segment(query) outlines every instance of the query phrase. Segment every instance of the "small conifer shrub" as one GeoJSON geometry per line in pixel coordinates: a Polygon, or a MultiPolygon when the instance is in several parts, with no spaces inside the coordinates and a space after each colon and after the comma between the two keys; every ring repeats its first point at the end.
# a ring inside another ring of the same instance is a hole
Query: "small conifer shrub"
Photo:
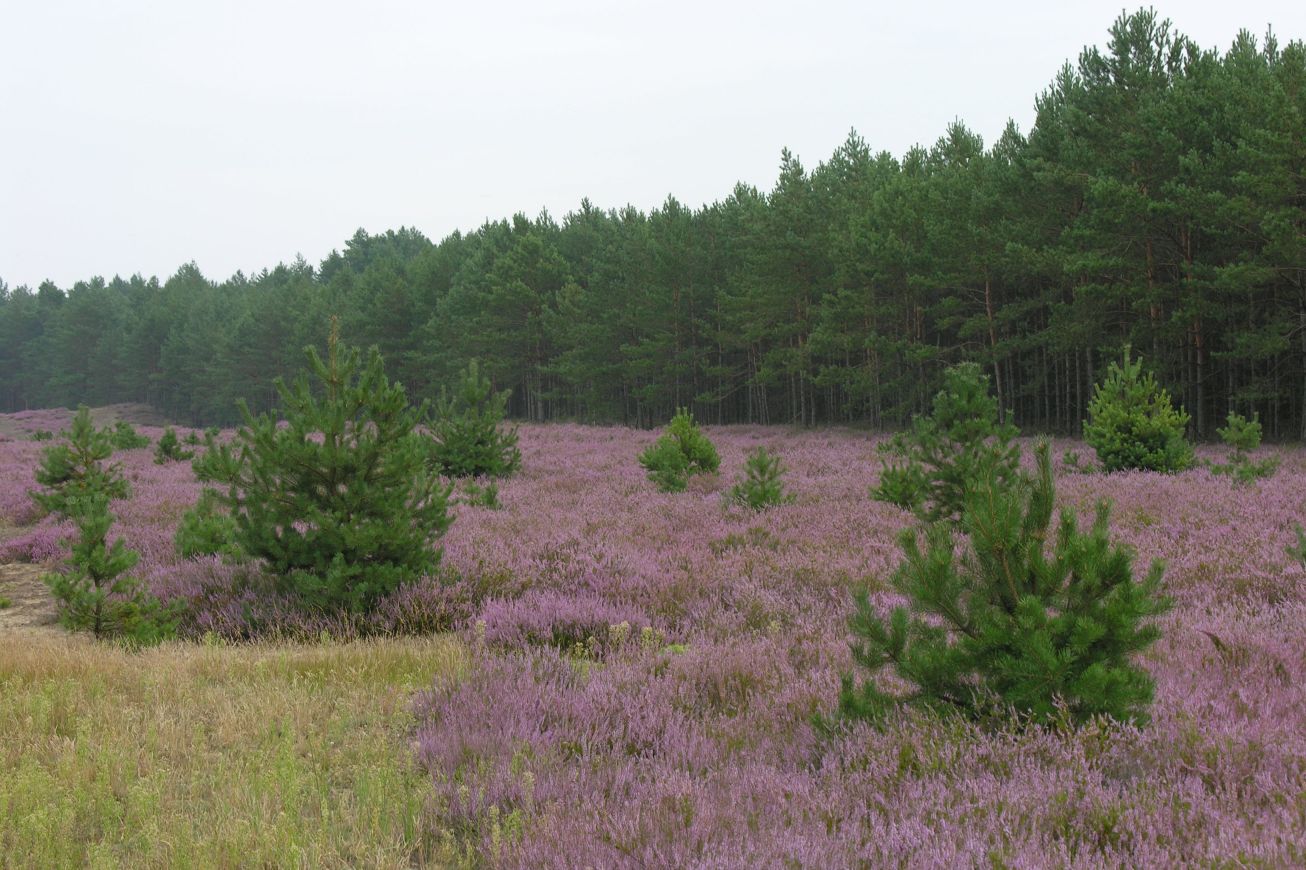
{"type": "Polygon", "coordinates": [[[333,320],[325,361],[313,348],[305,349],[318,390],[303,375],[290,386],[277,380],[285,421],[281,426],[275,414],[253,416],[243,401],[240,406],[244,421],[233,443],[214,445],[192,463],[200,480],[223,486],[216,497],[235,523],[234,542],[244,554],[264,561],[282,589],[315,608],[363,613],[402,584],[435,572],[442,553],[434,544],[452,521],[446,510],[450,489],[426,468],[427,440],[417,427],[424,409],[410,406],[403,385],[387,380],[379,352],[373,347],[364,363],[360,350],[340,346],[337,323],[333,320]]]}
{"type": "Polygon", "coordinates": [[[1018,433],[1015,425],[1000,423],[997,399],[989,393],[987,377],[974,362],[954,366],[945,373],[943,389],[934,397],[931,415],[918,417],[911,428],[895,436],[880,449],[891,457],[882,467],[879,484],[871,490],[872,497],[913,511],[921,520],[959,522],[969,489],[975,481],[989,474],[1006,486],[1018,477],[1019,452],[1014,440],[1018,433]]]}
{"type": "Polygon", "coordinates": [[[31,440],[38,442],[50,441],[54,439],[54,433],[49,430],[37,430],[31,435],[31,440]]]}
{"type": "Polygon", "coordinates": [[[97,638],[120,636],[132,642],[143,644],[154,643],[173,635],[177,616],[146,591],[140,581],[128,574],[138,561],[139,554],[127,548],[120,537],[109,546],[107,538],[113,519],[108,507],[109,500],[102,492],[81,497],[71,512],[77,522],[78,537],[73,541],[70,561],[63,571],[48,575],[45,579],[58,603],[60,623],[69,629],[90,631],[97,638]]]}
{"type": "Polygon", "coordinates": [[[714,445],[698,428],[690,411],[681,407],[676,413],[666,429],[653,444],[639,456],[639,462],[645,469],[649,478],[662,492],[679,492],[685,489],[691,475],[717,472],[721,461],[714,445]]]}
{"type": "Polygon", "coordinates": [[[846,675],[840,697],[840,711],[845,717],[877,719],[900,704],[980,718],[997,710],[1014,711],[1027,721],[1046,724],[1066,715],[1078,723],[1100,715],[1133,722],[1145,722],[1154,687],[1151,678],[1133,659],[1157,639],[1159,630],[1148,620],[1170,606],[1161,593],[1162,565],[1156,562],[1140,580],[1134,577],[1132,551],[1109,540],[1109,506],[1100,504],[1092,529],[1081,531],[1071,510],[1063,510],[1050,553],[1046,551],[1053,514],[1054,488],[1048,446],[1037,447],[1037,476],[1011,482],[991,472],[969,489],[962,522],[966,551],[958,560],[954,528],[941,522],[927,528],[922,549],[915,530],[903,534],[903,560],[891,583],[909,602],[882,618],[863,592],[851,620],[853,661],[872,676],[859,684],[846,675]],[[908,688],[902,693],[876,684],[874,675],[887,668],[908,688]]]}
{"type": "Polygon", "coordinates": [[[1089,416],[1084,426],[1084,440],[1094,448],[1105,471],[1130,470],[1148,470],[1169,473],[1181,471],[1192,465],[1194,456],[1191,445],[1184,439],[1184,430],[1189,420],[1188,413],[1175,408],[1167,391],[1159,386],[1151,372],[1143,373],[1142,359],[1131,359],[1130,349],[1126,346],[1122,363],[1112,362],[1104,382],[1096,386],[1088,407],[1089,416]]]}
{"type": "Polygon", "coordinates": [[[75,517],[75,513],[92,495],[101,494],[110,500],[127,498],[131,492],[118,464],[105,465],[103,461],[110,457],[114,450],[110,434],[93,426],[88,408],[81,406],[73,419],[64,441],[44,449],[34,478],[45,490],[31,493],[32,498],[45,510],[68,517],[75,517]]]}
{"type": "Polygon", "coordinates": [[[1251,421],[1231,411],[1227,417],[1227,426],[1216,430],[1225,445],[1231,449],[1227,463],[1213,463],[1209,466],[1214,473],[1229,475],[1238,483],[1247,484],[1274,474],[1279,464],[1278,458],[1273,456],[1258,460],[1251,459],[1251,453],[1260,446],[1262,432],[1261,425],[1255,415],[1251,421]]]}
{"type": "Polygon", "coordinates": [[[174,428],[169,425],[160,437],[155,450],[154,462],[161,465],[169,462],[190,460],[195,453],[183,448],[174,428]]]}
{"type": "Polygon", "coordinates": [[[729,501],[752,510],[759,511],[771,506],[787,503],[793,500],[793,496],[785,490],[782,479],[785,469],[779,457],[770,454],[764,446],[759,446],[748,454],[744,470],[744,476],[728,493],[729,501]]]}
{"type": "Polygon", "coordinates": [[[137,432],[129,422],[119,420],[115,423],[113,429],[109,432],[111,442],[115,450],[122,450],[137,449],[149,446],[150,442],[149,438],[137,432]]]}
{"type": "Polygon", "coordinates": [[[462,373],[452,393],[443,389],[428,425],[432,438],[430,461],[437,472],[449,477],[508,477],[519,467],[521,459],[516,428],[504,427],[509,391],[494,391],[491,381],[482,375],[476,360],[472,360],[462,373]]]}
{"type": "Polygon", "coordinates": [[[240,558],[241,552],[236,540],[237,524],[223,507],[219,494],[213,490],[205,488],[195,506],[183,513],[174,536],[174,543],[177,554],[184,559],[210,555],[219,555],[234,560],[240,558]]]}

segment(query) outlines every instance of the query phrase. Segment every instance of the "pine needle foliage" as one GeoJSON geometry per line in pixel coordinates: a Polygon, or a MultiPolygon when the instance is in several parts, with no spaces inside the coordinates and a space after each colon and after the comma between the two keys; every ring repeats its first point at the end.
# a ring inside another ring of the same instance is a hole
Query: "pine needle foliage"
{"type": "Polygon", "coordinates": [[[74,519],[80,509],[92,503],[87,498],[101,494],[110,500],[127,498],[130,493],[129,483],[122,477],[120,464],[103,464],[114,452],[111,434],[106,431],[96,429],[91,420],[89,409],[84,405],[79,408],[63,441],[44,449],[34,478],[45,490],[31,493],[33,500],[47,511],[74,519]]]}
{"type": "Polygon", "coordinates": [[[359,349],[340,346],[337,322],[333,320],[325,360],[312,348],[305,349],[318,392],[302,374],[291,386],[276,381],[286,423],[271,414],[254,415],[240,402],[244,423],[231,444],[215,444],[192,464],[201,480],[226,485],[216,496],[235,523],[234,541],[245,554],[265,561],[283,589],[318,609],[366,612],[385,594],[436,569],[442,552],[434,544],[452,522],[446,508],[450,489],[426,469],[427,438],[416,429],[425,409],[410,406],[402,384],[388,382],[379,352],[373,347],[364,362],[359,349]]]}
{"type": "Polygon", "coordinates": [[[156,445],[154,460],[155,464],[166,464],[170,462],[190,460],[194,455],[194,451],[188,450],[184,448],[173,427],[168,426],[160,437],[156,445]]]}
{"type": "Polygon", "coordinates": [[[1231,449],[1227,463],[1213,463],[1209,466],[1214,473],[1230,476],[1236,483],[1249,484],[1259,479],[1272,476],[1278,470],[1279,460],[1273,456],[1255,461],[1250,455],[1261,445],[1262,429],[1256,414],[1250,421],[1238,413],[1230,412],[1226,420],[1227,426],[1216,430],[1225,445],[1231,449]]]}
{"type": "Polygon", "coordinates": [[[943,389],[934,397],[931,415],[918,417],[909,430],[900,433],[880,448],[892,458],[883,464],[879,483],[871,492],[872,497],[913,511],[922,521],[959,523],[972,483],[988,475],[1005,487],[1019,477],[1019,450],[1014,441],[1019,432],[1014,425],[1001,423],[997,399],[989,392],[987,377],[974,362],[954,366],[945,373],[943,389]]]}
{"type": "Polygon", "coordinates": [[[772,454],[762,445],[748,454],[743,477],[729,492],[729,501],[755,511],[760,511],[772,506],[792,502],[793,496],[785,490],[782,480],[785,468],[780,458],[772,454]]]}
{"type": "Polygon", "coordinates": [[[463,504],[496,510],[500,508],[498,484],[491,479],[483,484],[479,484],[473,481],[468,483],[461,494],[461,500],[463,504]]]}
{"type": "Polygon", "coordinates": [[[1088,407],[1088,418],[1084,426],[1084,440],[1094,448],[1105,471],[1146,470],[1170,473],[1181,471],[1192,466],[1194,456],[1192,446],[1184,439],[1184,430],[1190,418],[1186,412],[1175,408],[1167,391],[1158,385],[1153,374],[1142,369],[1142,358],[1132,359],[1130,348],[1125,346],[1122,363],[1112,363],[1103,382],[1096,386],[1088,407]]]}
{"type": "Polygon", "coordinates": [[[882,618],[863,592],[851,620],[853,661],[872,677],[858,684],[846,675],[840,697],[840,714],[855,719],[877,719],[900,704],[980,718],[998,710],[1015,711],[1027,722],[1046,724],[1068,717],[1078,724],[1099,715],[1137,723],[1146,721],[1154,687],[1151,678],[1133,659],[1155,641],[1160,632],[1149,620],[1170,606],[1161,593],[1162,565],[1157,561],[1141,579],[1134,579],[1132,551],[1109,540],[1109,506],[1100,503],[1092,528],[1081,532],[1072,511],[1063,510],[1051,550],[1047,553],[1055,492],[1048,446],[1037,447],[1037,474],[1013,484],[990,473],[968,491],[963,520],[965,552],[957,558],[955,529],[939,522],[926,530],[923,548],[916,532],[905,532],[901,542],[904,558],[891,583],[909,602],[882,618]],[[887,668],[906,689],[900,692],[880,686],[873,677],[887,668]]]}
{"type": "Polygon", "coordinates": [[[146,436],[138,433],[130,423],[120,420],[115,423],[113,429],[109,431],[110,440],[116,450],[122,450],[137,449],[149,446],[151,440],[146,436]]]}
{"type": "Polygon", "coordinates": [[[689,476],[717,472],[720,462],[719,454],[712,442],[700,431],[690,411],[680,407],[656,442],[640,454],[639,462],[645,469],[649,478],[662,492],[680,492],[686,490],[689,476]]]}
{"type": "Polygon", "coordinates": [[[461,374],[453,392],[443,389],[429,424],[433,442],[430,452],[430,459],[435,471],[449,477],[507,477],[517,470],[521,461],[516,428],[503,426],[510,391],[495,391],[489,378],[482,375],[476,360],[472,360],[461,374]]]}
{"type": "Polygon", "coordinates": [[[233,560],[241,558],[241,550],[236,541],[236,523],[223,506],[219,493],[209,488],[205,488],[196,504],[183,514],[174,535],[174,544],[177,554],[184,559],[210,555],[219,555],[233,560]]]}
{"type": "Polygon", "coordinates": [[[139,554],[127,548],[120,537],[109,545],[107,538],[113,519],[108,507],[108,498],[101,492],[80,498],[73,511],[79,536],[73,541],[70,560],[65,570],[45,576],[45,580],[58,603],[60,623],[71,630],[88,630],[97,638],[119,636],[138,644],[156,643],[175,632],[176,614],[147,592],[139,580],[128,573],[138,562],[139,554]]]}

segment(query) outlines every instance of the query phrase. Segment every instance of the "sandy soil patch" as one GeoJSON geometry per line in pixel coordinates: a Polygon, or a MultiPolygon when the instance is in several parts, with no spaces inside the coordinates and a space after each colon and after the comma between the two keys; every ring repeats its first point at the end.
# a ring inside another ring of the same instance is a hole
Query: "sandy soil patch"
{"type": "Polygon", "coordinates": [[[57,613],[54,601],[48,588],[41,578],[48,569],[36,564],[0,564],[0,598],[8,602],[8,606],[0,608],[0,632],[8,632],[15,629],[38,630],[63,633],[57,624],[57,613]]]}

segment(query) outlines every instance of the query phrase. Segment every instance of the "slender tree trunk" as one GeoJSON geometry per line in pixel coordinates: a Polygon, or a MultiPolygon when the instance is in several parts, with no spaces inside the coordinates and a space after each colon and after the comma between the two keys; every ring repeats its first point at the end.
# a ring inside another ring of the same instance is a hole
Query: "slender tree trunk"
{"type": "Polygon", "coordinates": [[[984,291],[985,309],[990,342],[996,394],[998,402],[999,421],[1004,421],[1006,413],[1006,404],[1004,400],[1003,379],[997,353],[997,345],[993,298],[990,274],[986,266],[984,273],[984,291]]]}
{"type": "Polygon", "coordinates": [[[1301,391],[1302,405],[1300,411],[1300,428],[1299,437],[1306,442],[1306,294],[1302,294],[1299,298],[1299,310],[1300,342],[1302,354],[1302,366],[1304,374],[1301,380],[1301,391]]]}

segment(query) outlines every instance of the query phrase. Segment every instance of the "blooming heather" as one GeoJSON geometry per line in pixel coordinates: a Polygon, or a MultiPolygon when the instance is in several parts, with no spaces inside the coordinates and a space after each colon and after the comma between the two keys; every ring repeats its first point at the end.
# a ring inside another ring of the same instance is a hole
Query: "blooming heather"
{"type": "MultiPolygon", "coordinates": [[[[209,559],[181,562],[171,548],[176,519],[200,492],[185,464],[154,465],[149,449],[119,454],[135,495],[118,505],[118,529],[143,556],[139,570],[157,594],[191,604],[189,632],[248,637],[271,633],[346,636],[354,631],[459,629],[475,653],[467,672],[440,681],[417,699],[413,749],[433,784],[432,826],[478,858],[500,867],[695,867],[1300,865],[1306,853],[1306,569],[1285,553],[1306,513],[1306,451],[1278,449],[1282,470],[1274,478],[1241,487],[1200,467],[1171,477],[1139,472],[1060,476],[1057,497],[1088,521],[1098,498],[1113,499],[1113,536],[1137,548],[1139,565],[1162,557],[1174,609],[1160,620],[1163,636],[1143,662],[1158,684],[1150,725],[988,730],[961,722],[903,716],[880,730],[859,726],[825,737],[811,723],[834,706],[840,672],[850,668],[846,625],[854,589],[865,586],[881,609],[898,603],[884,582],[900,557],[895,535],[912,521],[908,513],[866,497],[878,474],[877,439],[849,431],[794,431],[755,427],[708,430],[723,459],[718,476],[696,476],[683,494],[659,494],[634,459],[654,436],[624,429],[560,425],[521,427],[522,471],[501,484],[499,511],[463,505],[443,543],[449,578],[430,578],[387,597],[364,627],[308,614],[268,593],[256,570],[209,559]],[[794,501],[761,514],[722,506],[722,495],[758,445],[784,457],[794,501]]],[[[26,469],[27,481],[0,476],[0,506],[19,504],[37,454],[24,442],[0,443],[0,469],[26,469]]],[[[9,541],[3,559],[20,556],[56,531],[48,518],[9,541]]]]}

